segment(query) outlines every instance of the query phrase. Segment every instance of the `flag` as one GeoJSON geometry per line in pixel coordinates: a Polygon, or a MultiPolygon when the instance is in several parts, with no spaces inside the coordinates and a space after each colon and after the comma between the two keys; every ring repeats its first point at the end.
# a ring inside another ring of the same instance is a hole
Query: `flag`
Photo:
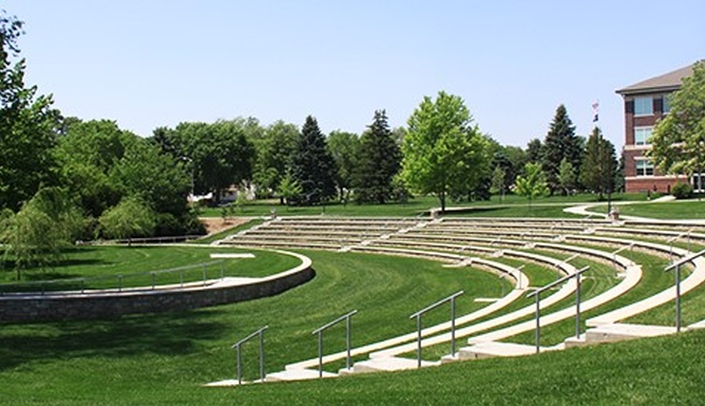
{"type": "Polygon", "coordinates": [[[593,114],[593,122],[598,122],[599,116],[599,101],[597,101],[592,104],[593,114]]]}

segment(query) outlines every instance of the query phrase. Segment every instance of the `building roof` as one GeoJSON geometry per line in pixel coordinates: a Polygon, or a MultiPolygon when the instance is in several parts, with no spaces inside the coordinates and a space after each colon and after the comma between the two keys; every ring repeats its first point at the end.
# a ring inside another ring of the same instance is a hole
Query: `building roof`
{"type": "Polygon", "coordinates": [[[628,95],[643,94],[659,92],[668,92],[676,90],[681,86],[683,78],[693,75],[693,70],[694,64],[690,65],[668,73],[645,80],[624,88],[617,90],[616,93],[623,95],[628,95]]]}

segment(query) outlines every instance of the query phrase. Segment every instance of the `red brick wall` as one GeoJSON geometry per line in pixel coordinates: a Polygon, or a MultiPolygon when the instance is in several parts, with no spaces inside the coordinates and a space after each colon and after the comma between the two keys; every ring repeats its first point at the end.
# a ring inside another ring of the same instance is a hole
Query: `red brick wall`
{"type": "MultiPolygon", "coordinates": [[[[644,126],[655,126],[658,121],[663,115],[663,105],[662,98],[665,94],[642,95],[652,97],[653,109],[653,115],[647,116],[634,116],[634,96],[624,96],[625,126],[625,149],[624,153],[625,175],[627,178],[636,176],[636,162],[635,157],[645,156],[646,149],[632,150],[627,147],[635,145],[634,136],[634,128],[644,126]]],[[[655,170],[655,177],[646,177],[634,179],[626,179],[626,183],[625,187],[627,192],[637,192],[649,190],[664,193],[669,192],[672,185],[676,183],[678,179],[674,177],[663,178],[659,172],[655,170]]],[[[680,181],[685,181],[681,177],[680,181]]]]}

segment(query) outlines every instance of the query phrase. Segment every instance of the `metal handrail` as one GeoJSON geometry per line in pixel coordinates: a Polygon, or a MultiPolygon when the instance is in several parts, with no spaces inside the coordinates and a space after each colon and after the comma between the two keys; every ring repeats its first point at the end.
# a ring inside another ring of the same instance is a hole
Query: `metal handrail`
{"type": "MultiPolygon", "coordinates": [[[[217,261],[212,261],[162,270],[111,275],[88,277],[84,277],[61,279],[56,279],[44,281],[34,281],[16,282],[0,283],[0,296],[4,296],[7,293],[32,293],[30,292],[8,292],[5,288],[14,286],[23,287],[40,286],[42,296],[46,293],[45,286],[56,284],[81,284],[80,293],[86,293],[85,286],[86,282],[91,282],[117,279],[118,285],[116,289],[120,292],[122,291],[122,280],[127,277],[152,276],[152,290],[156,289],[155,279],[155,275],[181,272],[198,268],[203,268],[204,277],[203,282],[205,285],[206,269],[211,266],[225,263],[222,259],[217,261]]],[[[183,287],[183,273],[180,276],[180,286],[183,287]]],[[[224,271],[221,265],[221,280],[224,276],[224,271]]]]}
{"type": "Polygon", "coordinates": [[[318,355],[319,363],[318,368],[319,374],[319,378],[323,378],[323,361],[322,348],[323,344],[322,339],[322,333],[329,328],[344,320],[346,321],[346,369],[350,370],[351,364],[351,317],[359,312],[356,310],[352,310],[346,314],[337,318],[313,331],[311,335],[318,335],[318,355]]]}
{"type": "Polygon", "coordinates": [[[422,309],[411,315],[409,319],[416,318],[417,324],[417,367],[421,368],[422,348],[422,329],[421,316],[427,312],[449,301],[451,302],[451,356],[455,356],[455,302],[455,298],[465,293],[461,290],[422,309]]]}
{"type": "Polygon", "coordinates": [[[329,328],[343,320],[349,317],[350,317],[358,312],[357,310],[353,310],[348,313],[320,327],[312,332],[312,335],[325,330],[329,328]]]}
{"type": "Polygon", "coordinates": [[[254,332],[232,345],[231,348],[236,348],[236,364],[237,362],[236,373],[239,386],[242,382],[242,369],[241,346],[248,341],[257,336],[259,336],[260,340],[259,354],[260,374],[260,379],[263,383],[265,379],[264,368],[263,333],[268,329],[268,325],[267,325],[254,332]]]}
{"type": "Polygon", "coordinates": [[[558,280],[552,282],[527,294],[526,298],[535,297],[535,318],[536,322],[535,333],[535,339],[536,353],[540,353],[540,294],[545,291],[565,282],[570,279],[575,277],[577,285],[576,290],[576,337],[580,338],[580,275],[590,269],[590,266],[585,266],[575,272],[558,279],[558,280]]]}
{"type": "Polygon", "coordinates": [[[421,315],[433,309],[454,298],[463,294],[464,294],[464,291],[460,290],[462,291],[457,292],[426,307],[409,316],[409,319],[413,319],[415,317],[419,315],[421,315]]]}
{"type": "MultiPolygon", "coordinates": [[[[675,269],[674,277],[675,279],[675,286],[676,294],[675,298],[676,324],[676,331],[679,332],[681,331],[681,294],[680,283],[681,285],[680,276],[680,267],[685,264],[692,261],[697,258],[705,254],[705,249],[698,252],[684,257],[679,260],[674,262],[665,268],[663,272],[668,272],[671,270],[675,269]]],[[[689,230],[688,234],[691,232],[689,230]]]]}

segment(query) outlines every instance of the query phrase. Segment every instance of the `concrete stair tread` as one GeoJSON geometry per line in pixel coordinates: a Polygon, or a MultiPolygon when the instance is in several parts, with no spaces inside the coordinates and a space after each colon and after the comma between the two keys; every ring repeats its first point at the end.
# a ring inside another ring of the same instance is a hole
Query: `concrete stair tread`
{"type": "MultiPolygon", "coordinates": [[[[521,356],[535,354],[537,348],[533,345],[500,342],[494,341],[489,341],[487,342],[481,342],[471,346],[461,348],[460,352],[471,352],[475,354],[481,354],[487,357],[498,357],[521,356]]],[[[548,348],[542,346],[541,350],[547,350],[548,348]]]]}
{"type": "Polygon", "coordinates": [[[638,337],[652,337],[664,335],[673,334],[676,332],[676,328],[669,326],[648,325],[621,323],[612,323],[603,325],[593,328],[588,329],[587,334],[614,334],[638,337]]]}
{"type": "MultiPolygon", "coordinates": [[[[295,381],[304,380],[319,379],[319,370],[307,369],[301,368],[303,369],[288,369],[283,371],[267,374],[266,381],[270,382],[283,381],[295,381]]],[[[331,378],[339,376],[334,373],[323,371],[322,376],[324,378],[331,378]]]]}
{"type": "MultiPolygon", "coordinates": [[[[358,362],[353,365],[352,372],[355,373],[393,371],[416,369],[418,368],[418,363],[416,359],[403,358],[399,357],[380,357],[358,362]]],[[[440,362],[422,361],[421,366],[424,367],[435,366],[440,365],[440,362]]]]}

